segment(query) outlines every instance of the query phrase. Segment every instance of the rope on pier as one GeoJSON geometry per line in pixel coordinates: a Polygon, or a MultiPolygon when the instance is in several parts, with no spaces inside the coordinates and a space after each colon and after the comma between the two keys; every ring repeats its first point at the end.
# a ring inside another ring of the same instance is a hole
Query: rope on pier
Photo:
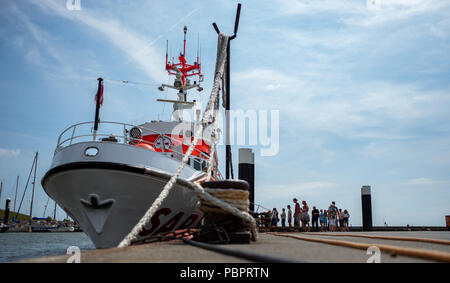
{"type": "Polygon", "coordinates": [[[223,254],[245,259],[256,262],[261,263],[306,263],[303,261],[298,261],[286,258],[265,255],[252,252],[245,251],[237,249],[226,248],[219,246],[200,242],[191,240],[187,238],[183,238],[183,242],[187,244],[208,250],[214,251],[223,254]]]}
{"type": "Polygon", "coordinates": [[[385,240],[404,241],[420,242],[437,244],[450,245],[450,241],[448,240],[436,239],[426,238],[408,237],[390,236],[374,235],[352,234],[336,234],[322,233],[318,234],[306,233],[304,234],[311,235],[323,236],[342,237],[358,237],[362,238],[379,239],[385,240]]]}
{"type": "Polygon", "coordinates": [[[321,243],[358,249],[366,250],[370,247],[375,246],[379,248],[382,251],[389,253],[393,253],[406,256],[426,259],[441,262],[450,263],[450,253],[420,249],[381,244],[373,244],[359,243],[347,241],[334,240],[328,239],[320,239],[308,237],[302,237],[297,235],[293,235],[282,233],[270,233],[272,235],[291,238],[299,240],[321,243]]]}
{"type": "MultiPolygon", "coordinates": [[[[136,239],[138,235],[151,219],[154,214],[168,195],[170,191],[173,187],[181,173],[195,147],[199,138],[203,134],[204,125],[207,125],[211,118],[215,119],[213,111],[216,108],[218,96],[220,89],[220,82],[224,76],[224,68],[226,60],[226,53],[229,37],[223,34],[220,34],[218,40],[218,47],[216,63],[216,70],[213,87],[212,91],[201,122],[195,133],[193,141],[186,152],[177,170],[165,186],[158,197],[140,220],[126,237],[122,241],[118,246],[120,248],[125,247],[130,245],[132,241],[136,239]]],[[[257,239],[256,223],[253,217],[247,212],[243,212],[227,203],[212,196],[208,193],[198,184],[194,182],[194,191],[198,196],[200,198],[208,201],[230,213],[243,219],[250,224],[253,241],[257,239]]],[[[209,169],[213,164],[213,158],[209,158],[208,167],[209,169]]],[[[214,126],[213,127],[213,131],[215,131],[214,126]]]]}

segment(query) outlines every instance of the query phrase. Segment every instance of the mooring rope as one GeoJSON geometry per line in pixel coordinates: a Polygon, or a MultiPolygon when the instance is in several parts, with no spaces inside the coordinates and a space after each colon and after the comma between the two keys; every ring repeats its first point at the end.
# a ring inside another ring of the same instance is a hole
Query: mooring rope
{"type": "Polygon", "coordinates": [[[210,203],[215,206],[219,207],[225,211],[229,213],[242,219],[249,224],[250,231],[252,236],[252,240],[255,241],[257,240],[257,225],[255,220],[247,211],[242,211],[230,204],[211,195],[207,192],[205,190],[200,184],[194,183],[194,192],[197,193],[198,197],[205,201],[210,203]]]}
{"type": "MultiPolygon", "coordinates": [[[[204,190],[214,197],[220,199],[242,211],[248,211],[249,205],[249,191],[242,190],[228,189],[216,189],[218,188],[212,189],[207,188],[204,190]]],[[[202,203],[201,210],[206,212],[225,213],[221,208],[214,206],[214,204],[205,200],[202,203]]]]}
{"type": "Polygon", "coordinates": [[[322,236],[341,237],[356,237],[374,239],[390,240],[399,241],[408,241],[417,242],[430,243],[437,244],[450,245],[450,240],[435,239],[429,238],[408,237],[390,236],[375,235],[353,234],[338,234],[320,233],[316,234],[316,233],[305,233],[303,234],[312,235],[322,236]]]}
{"type": "Polygon", "coordinates": [[[254,262],[261,263],[305,263],[304,261],[294,260],[287,258],[278,257],[255,253],[253,252],[245,251],[238,249],[225,248],[220,246],[200,242],[191,240],[187,238],[182,238],[183,242],[190,245],[204,249],[235,257],[249,260],[254,262]]]}
{"type": "MultiPolygon", "coordinates": [[[[130,245],[132,241],[136,239],[138,235],[151,219],[154,214],[168,195],[170,191],[174,186],[196,145],[198,140],[202,133],[205,125],[207,125],[209,120],[213,114],[212,112],[220,89],[220,80],[223,78],[224,68],[226,60],[226,51],[229,40],[228,36],[220,33],[218,40],[218,49],[216,63],[216,70],[213,87],[210,98],[203,116],[202,121],[195,133],[193,142],[191,143],[182,160],[177,170],[165,186],[158,197],[140,220],[126,237],[121,242],[118,246],[120,248],[125,247],[130,245]]],[[[236,208],[212,196],[208,193],[198,184],[194,183],[194,191],[200,198],[208,201],[230,213],[243,219],[250,224],[252,235],[252,239],[256,240],[257,235],[256,228],[256,223],[252,216],[247,213],[249,212],[243,212],[236,208]]],[[[212,166],[212,159],[210,158],[209,166],[212,166]]]]}
{"type": "Polygon", "coordinates": [[[358,243],[354,242],[337,240],[325,239],[320,239],[308,237],[302,237],[298,235],[294,235],[283,233],[268,233],[272,235],[291,238],[299,240],[314,242],[332,245],[341,246],[358,249],[366,250],[370,247],[374,246],[378,247],[381,251],[412,257],[421,258],[441,262],[450,263],[450,253],[444,252],[427,250],[414,248],[404,247],[382,244],[376,244],[358,243]]]}

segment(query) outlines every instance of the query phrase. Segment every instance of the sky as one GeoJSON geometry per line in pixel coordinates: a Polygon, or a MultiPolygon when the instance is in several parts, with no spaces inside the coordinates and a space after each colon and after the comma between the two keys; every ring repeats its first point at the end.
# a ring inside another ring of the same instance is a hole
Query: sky
{"type": "MultiPolygon", "coordinates": [[[[286,207],[295,197],[319,208],[327,208],[332,201],[350,212],[352,225],[361,226],[361,186],[372,185],[373,225],[418,225],[445,226],[445,215],[450,215],[450,53],[450,2],[434,0],[307,1],[295,0],[243,1],[238,37],[231,44],[231,109],[279,111],[279,152],[273,156],[262,156],[260,146],[251,146],[256,152],[255,202],[269,209],[286,207]]],[[[190,98],[205,103],[211,90],[218,37],[210,23],[216,22],[224,33],[232,33],[237,1],[172,1],[81,0],[81,10],[67,10],[66,0],[1,0],[0,16],[0,178],[4,184],[0,201],[2,208],[6,197],[14,197],[16,176],[20,174],[19,195],[23,192],[35,152],[39,151],[38,176],[34,216],[42,217],[48,199],[39,182],[49,168],[59,134],[72,124],[94,120],[94,99],[98,77],[105,77],[105,100],[100,119],[136,124],[159,119],[170,119],[170,106],[157,102],[157,98],[175,99],[176,93],[157,91],[157,85],[171,82],[164,70],[166,40],[169,40],[169,54],[175,56],[182,48],[183,26],[188,26],[188,58],[193,59],[201,48],[204,93],[191,92],[190,98]],[[136,84],[120,84],[122,79],[136,84]]],[[[28,213],[31,195],[27,194],[22,211],[28,213]]],[[[235,172],[237,172],[237,149],[242,146],[233,146],[235,172]]],[[[219,155],[223,156],[224,148],[219,146],[219,155]]],[[[66,214],[59,210],[58,217],[63,218],[66,214]]],[[[45,214],[50,215],[52,201],[45,214]]]]}

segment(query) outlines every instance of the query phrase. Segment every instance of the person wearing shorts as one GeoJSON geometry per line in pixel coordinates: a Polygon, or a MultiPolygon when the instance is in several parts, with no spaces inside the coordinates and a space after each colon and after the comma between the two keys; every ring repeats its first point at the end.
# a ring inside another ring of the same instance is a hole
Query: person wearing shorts
{"type": "Polygon", "coordinates": [[[323,215],[323,220],[322,218],[323,223],[323,227],[322,232],[325,232],[329,230],[328,225],[328,217],[327,210],[324,210],[323,215]]]}
{"type": "Polygon", "coordinates": [[[345,229],[344,227],[345,231],[347,231],[348,233],[349,229],[349,220],[350,214],[349,216],[348,210],[344,210],[343,216],[344,220],[344,225],[345,229]]]}
{"type": "Polygon", "coordinates": [[[338,210],[337,212],[334,203],[332,203],[329,208],[328,211],[328,218],[330,227],[330,231],[332,232],[336,232],[336,231],[337,222],[336,224],[337,216],[338,210]]]}
{"type": "Polygon", "coordinates": [[[343,214],[342,209],[339,209],[338,215],[339,217],[339,227],[341,232],[345,231],[344,230],[344,212],[343,214]]]}
{"type": "Polygon", "coordinates": [[[308,211],[309,213],[309,208],[306,202],[307,201],[302,201],[303,206],[302,211],[303,211],[302,216],[302,221],[303,231],[306,232],[310,232],[310,217],[308,211]],[[306,231],[306,227],[307,225],[307,229],[306,231]]]}

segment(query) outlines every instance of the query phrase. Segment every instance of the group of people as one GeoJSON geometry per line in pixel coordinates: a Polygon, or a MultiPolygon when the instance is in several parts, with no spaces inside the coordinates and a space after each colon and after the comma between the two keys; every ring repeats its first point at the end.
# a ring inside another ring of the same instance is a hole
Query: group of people
{"type": "Polygon", "coordinates": [[[311,218],[309,213],[310,209],[306,201],[302,200],[302,207],[298,200],[294,198],[293,200],[295,208],[293,213],[290,205],[287,205],[287,213],[285,208],[282,208],[282,211],[280,215],[275,207],[270,213],[271,223],[271,227],[277,227],[281,217],[281,227],[285,228],[287,227],[300,229],[305,232],[311,232],[310,221],[312,224],[312,231],[319,232],[319,222],[320,224],[320,231],[324,232],[328,231],[333,232],[339,231],[344,232],[349,231],[349,220],[350,216],[347,209],[338,209],[334,201],[331,204],[328,209],[317,209],[314,205],[311,211],[311,218]],[[287,225],[285,224],[287,219],[287,225]]]}

